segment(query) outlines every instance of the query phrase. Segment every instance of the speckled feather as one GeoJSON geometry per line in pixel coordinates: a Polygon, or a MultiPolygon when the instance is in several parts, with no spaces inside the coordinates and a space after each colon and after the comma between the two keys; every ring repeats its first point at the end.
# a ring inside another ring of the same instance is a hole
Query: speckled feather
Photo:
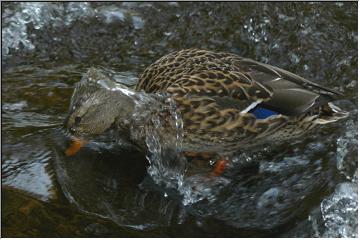
{"type": "Polygon", "coordinates": [[[327,103],[338,98],[341,94],[333,90],[323,87],[287,71],[228,53],[218,53],[205,50],[190,49],[171,53],[161,58],[146,69],[140,77],[136,90],[143,90],[149,93],[167,93],[175,102],[183,120],[185,151],[195,151],[225,153],[233,152],[244,147],[270,140],[283,140],[299,136],[310,130],[322,120],[330,122],[342,117],[334,112],[327,103]],[[256,102],[267,108],[280,113],[264,119],[257,119],[255,115],[248,111],[244,111],[250,104],[256,102]]]}

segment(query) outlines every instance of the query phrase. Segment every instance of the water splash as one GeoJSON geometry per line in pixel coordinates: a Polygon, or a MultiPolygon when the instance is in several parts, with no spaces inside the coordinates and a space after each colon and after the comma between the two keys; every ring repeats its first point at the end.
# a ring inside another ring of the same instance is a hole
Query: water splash
{"type": "Polygon", "coordinates": [[[140,141],[145,135],[145,141],[148,152],[146,156],[150,164],[147,171],[155,183],[167,189],[172,189],[182,196],[182,201],[183,205],[190,205],[205,199],[213,203],[217,198],[218,194],[223,187],[230,183],[230,180],[224,177],[217,177],[204,173],[191,175],[187,175],[188,166],[188,162],[182,153],[183,133],[183,121],[180,114],[177,110],[174,100],[166,96],[157,94],[152,96],[144,94],[140,94],[141,101],[138,100],[136,106],[133,116],[135,120],[132,126],[132,133],[134,141],[140,141]]]}
{"type": "Polygon", "coordinates": [[[182,194],[183,198],[182,202],[185,206],[194,204],[198,202],[206,199],[209,203],[213,203],[217,200],[217,196],[220,192],[222,188],[223,188],[231,182],[230,180],[224,177],[214,177],[202,174],[196,174],[185,179],[183,183],[179,188],[179,192],[182,194]]]}
{"type": "Polygon", "coordinates": [[[356,139],[357,139],[357,128],[352,120],[349,120],[346,122],[345,133],[337,139],[337,155],[336,153],[337,168],[347,179],[351,181],[354,177],[357,169],[357,161],[353,159],[357,154],[358,147],[356,139]]]}
{"type": "MultiPolygon", "coordinates": [[[[83,77],[74,94],[73,98],[81,98],[82,94],[86,94],[99,88],[117,92],[128,97],[133,101],[135,105],[131,119],[121,119],[130,129],[129,140],[137,145],[146,152],[146,158],[150,164],[147,171],[154,181],[157,184],[165,189],[173,189],[183,196],[183,204],[188,205],[206,199],[210,201],[214,200],[220,189],[227,185],[231,181],[226,178],[211,176],[207,173],[184,177],[188,167],[188,161],[182,153],[183,149],[183,121],[174,100],[165,94],[150,94],[143,92],[136,92],[132,89],[125,86],[114,79],[112,74],[110,74],[104,69],[91,68],[83,77]]],[[[121,134],[117,134],[118,143],[122,144],[121,134]]]]}
{"type": "Polygon", "coordinates": [[[358,234],[357,235],[358,218],[357,214],[358,210],[358,205],[357,198],[358,200],[357,184],[346,182],[339,184],[336,188],[335,192],[330,196],[321,202],[321,211],[323,220],[325,224],[326,230],[323,235],[323,237],[336,237],[357,238],[358,234]]]}
{"type": "Polygon", "coordinates": [[[176,105],[174,101],[163,94],[148,94],[144,92],[136,92],[132,89],[117,81],[113,78],[113,74],[109,73],[104,69],[90,68],[78,84],[73,96],[72,105],[79,98],[99,88],[125,95],[131,99],[135,105],[131,119],[120,119],[126,122],[130,129],[130,133],[129,140],[137,144],[145,151],[147,151],[147,158],[150,163],[148,170],[149,175],[152,176],[156,183],[163,184],[168,188],[176,188],[182,185],[182,181],[186,166],[186,161],[181,155],[183,132],[183,125],[181,117],[176,110],[176,105]]]}
{"type": "MultiPolygon", "coordinates": [[[[4,9],[2,28],[2,55],[5,57],[9,56],[14,49],[16,51],[22,49],[26,51],[31,51],[36,48],[38,43],[31,40],[32,36],[34,35],[30,29],[31,28],[38,30],[46,28],[71,27],[75,21],[89,22],[90,20],[95,18],[99,21],[108,24],[119,21],[123,22],[127,19],[131,20],[134,28],[137,30],[143,29],[145,23],[141,16],[136,12],[117,5],[103,6],[96,7],[90,3],[86,2],[54,3],[40,2],[22,2],[20,3],[14,4],[14,9],[8,8],[4,9]]],[[[61,41],[61,38],[55,37],[52,39],[56,41],[61,41]]]]}
{"type": "Polygon", "coordinates": [[[148,171],[149,174],[157,184],[163,185],[167,188],[177,188],[182,185],[184,175],[186,168],[186,159],[181,156],[182,133],[182,120],[176,111],[176,107],[174,104],[173,100],[160,95],[154,96],[157,100],[141,93],[141,98],[137,101],[136,108],[133,115],[134,119],[132,127],[132,138],[136,141],[140,141],[144,139],[148,151],[147,158],[150,164],[148,171]]]}

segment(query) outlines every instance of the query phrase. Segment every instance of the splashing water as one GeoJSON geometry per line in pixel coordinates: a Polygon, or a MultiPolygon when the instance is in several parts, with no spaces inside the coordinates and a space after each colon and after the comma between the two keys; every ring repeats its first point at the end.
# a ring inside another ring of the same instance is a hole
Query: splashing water
{"type": "Polygon", "coordinates": [[[183,205],[190,205],[199,201],[206,199],[212,202],[216,199],[216,196],[221,188],[227,185],[230,181],[226,178],[220,177],[215,178],[204,174],[198,174],[186,176],[186,172],[188,168],[188,164],[187,160],[182,154],[183,126],[183,122],[181,116],[176,110],[176,103],[170,98],[163,98],[163,96],[157,96],[162,98],[160,103],[149,99],[147,95],[142,95],[141,101],[137,101],[137,107],[133,115],[136,122],[132,127],[132,131],[135,139],[138,140],[145,135],[145,140],[148,151],[147,158],[150,164],[147,171],[156,184],[163,186],[166,189],[175,189],[182,197],[182,201],[183,205]],[[162,113],[170,113],[171,118],[164,118],[162,113]]]}
{"type": "Polygon", "coordinates": [[[346,182],[338,185],[334,193],[323,201],[322,200],[321,207],[321,211],[323,219],[325,224],[326,230],[323,235],[323,237],[338,237],[353,238],[357,238],[357,232],[358,220],[357,216],[358,208],[357,200],[358,198],[357,185],[353,183],[346,182]]]}
{"type": "MultiPolygon", "coordinates": [[[[20,2],[15,5],[14,9],[6,8],[3,15],[2,40],[2,53],[4,57],[8,57],[12,52],[13,50],[17,51],[20,49],[27,51],[35,50],[37,44],[32,41],[33,36],[28,28],[33,27],[36,31],[47,27],[52,28],[63,27],[67,28],[72,26],[74,22],[78,21],[87,22],[91,19],[98,18],[106,24],[110,24],[117,21],[122,22],[128,19],[132,22],[134,28],[138,30],[144,28],[144,21],[135,11],[131,11],[123,7],[119,7],[115,5],[96,7],[87,2],[52,3],[40,2],[20,2]]],[[[61,42],[61,38],[56,37],[52,40],[61,42]]]]}
{"type": "Polygon", "coordinates": [[[349,180],[351,180],[357,175],[355,172],[357,169],[357,161],[354,161],[353,156],[356,154],[358,146],[356,141],[353,140],[357,138],[357,128],[353,121],[348,121],[345,126],[345,134],[341,136],[337,139],[337,153],[336,157],[338,170],[349,180]]]}
{"type": "MultiPolygon", "coordinates": [[[[131,98],[135,105],[131,119],[125,119],[126,124],[130,126],[130,140],[146,151],[146,158],[150,164],[147,171],[155,183],[167,189],[175,189],[179,194],[183,196],[183,204],[188,205],[206,199],[213,202],[220,189],[227,185],[231,181],[223,177],[216,177],[206,174],[198,174],[185,177],[187,171],[188,165],[187,159],[182,155],[183,129],[183,122],[180,114],[177,110],[175,101],[165,94],[147,94],[144,92],[135,92],[131,89],[125,86],[109,72],[104,69],[91,68],[83,77],[81,86],[85,89],[92,89],[95,82],[97,88],[98,87],[112,91],[116,91],[131,98]],[[92,87],[86,88],[84,84],[88,84],[92,87]]],[[[73,95],[84,94],[88,94],[80,90],[73,95]]],[[[117,137],[119,144],[123,140],[119,134],[117,137]]]]}
{"type": "MultiPolygon", "coordinates": [[[[86,84],[92,85],[96,82],[97,87],[106,89],[110,91],[116,91],[129,97],[135,104],[134,110],[132,115],[132,119],[124,119],[130,125],[130,137],[131,141],[143,146],[141,147],[147,151],[147,158],[150,164],[148,172],[156,183],[163,185],[167,188],[177,188],[182,185],[183,177],[186,167],[186,159],[181,156],[181,150],[183,133],[181,116],[177,113],[175,102],[170,98],[165,95],[157,94],[147,94],[143,92],[138,93],[118,82],[109,72],[104,69],[91,68],[83,77],[82,82],[86,84]]],[[[79,93],[86,94],[86,91],[79,93]]],[[[120,136],[117,136],[120,141],[120,136]]]]}
{"type": "Polygon", "coordinates": [[[138,100],[133,116],[135,121],[132,127],[132,134],[134,139],[139,140],[145,136],[145,141],[148,151],[147,158],[150,164],[148,171],[149,175],[153,178],[156,183],[160,184],[164,184],[166,188],[176,188],[182,184],[184,174],[186,167],[186,160],[181,156],[182,128],[182,121],[176,112],[174,104],[172,100],[167,98],[160,102],[148,101],[144,94],[140,103],[138,100]],[[163,114],[165,114],[170,113],[171,118],[162,118],[163,114]],[[144,102],[145,98],[148,102],[144,102]]]}

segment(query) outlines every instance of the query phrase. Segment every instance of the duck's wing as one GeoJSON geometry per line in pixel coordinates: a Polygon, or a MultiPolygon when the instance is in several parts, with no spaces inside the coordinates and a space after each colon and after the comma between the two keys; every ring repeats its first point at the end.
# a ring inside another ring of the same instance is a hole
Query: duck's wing
{"type": "Polygon", "coordinates": [[[251,79],[265,86],[272,94],[271,98],[267,101],[263,101],[262,105],[285,115],[294,116],[303,113],[337,99],[343,95],[339,91],[324,87],[299,76],[285,70],[272,66],[254,61],[254,60],[244,58],[234,57],[232,60],[234,64],[240,66],[241,70],[249,75],[251,79]]]}
{"type": "Polygon", "coordinates": [[[240,100],[250,100],[255,101],[259,99],[266,100],[270,100],[271,92],[261,84],[253,80],[248,76],[240,71],[239,67],[230,62],[223,61],[224,54],[220,53],[216,53],[204,50],[193,49],[189,49],[169,54],[163,57],[148,67],[140,77],[139,82],[136,87],[136,90],[143,90],[150,93],[162,92],[166,92],[176,96],[192,95],[214,97],[231,97],[240,100]]]}
{"type": "Polygon", "coordinates": [[[226,98],[232,98],[247,104],[254,102],[261,103],[265,107],[285,115],[293,116],[298,115],[336,99],[342,94],[334,90],[319,85],[285,70],[232,54],[226,53],[217,53],[205,50],[191,49],[181,51],[172,53],[163,57],[147,68],[140,78],[139,84],[137,86],[138,90],[142,89],[148,92],[167,92],[171,94],[179,96],[192,95],[213,97],[217,99],[226,98]]]}

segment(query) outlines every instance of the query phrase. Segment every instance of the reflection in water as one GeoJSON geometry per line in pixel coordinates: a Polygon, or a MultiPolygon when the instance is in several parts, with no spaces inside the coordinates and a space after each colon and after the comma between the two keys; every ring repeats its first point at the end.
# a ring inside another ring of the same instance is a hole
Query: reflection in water
{"type": "Polygon", "coordinates": [[[91,212],[110,218],[119,224],[132,226],[138,228],[144,228],[161,225],[161,219],[159,219],[159,210],[164,211],[163,206],[158,206],[160,197],[158,193],[144,188],[138,188],[137,185],[141,183],[146,173],[147,162],[143,154],[134,149],[125,149],[118,146],[117,147],[115,142],[106,144],[114,146],[109,149],[103,148],[96,143],[91,143],[74,156],[65,160],[63,154],[64,146],[59,146],[56,161],[56,168],[59,181],[67,197],[82,209],[91,212]]]}
{"type": "Polygon", "coordinates": [[[48,143],[43,137],[48,135],[49,131],[46,128],[56,125],[54,117],[45,114],[41,114],[26,111],[28,107],[27,101],[21,101],[17,103],[6,103],[2,105],[2,182],[4,185],[11,186],[28,191],[40,198],[44,200],[48,200],[54,197],[53,178],[53,172],[51,169],[51,151],[49,150],[48,143]],[[16,134],[9,134],[16,128],[21,135],[16,137],[16,134]]]}
{"type": "Polygon", "coordinates": [[[2,162],[2,183],[9,186],[12,186],[29,191],[34,194],[45,200],[49,199],[53,197],[53,186],[51,172],[49,173],[51,155],[52,153],[44,146],[44,142],[37,137],[40,135],[30,134],[17,141],[19,142],[9,143],[6,138],[3,138],[2,149],[2,158],[4,159],[2,162]]]}

